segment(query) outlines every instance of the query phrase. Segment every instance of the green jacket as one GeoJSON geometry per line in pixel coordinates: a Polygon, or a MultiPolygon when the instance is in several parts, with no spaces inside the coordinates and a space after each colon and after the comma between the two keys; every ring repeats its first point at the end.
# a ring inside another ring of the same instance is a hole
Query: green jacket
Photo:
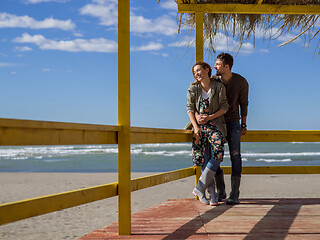
{"type": "MultiPolygon", "coordinates": [[[[209,114],[212,114],[221,109],[225,110],[227,112],[229,107],[228,102],[226,95],[226,91],[224,85],[220,82],[216,80],[211,79],[211,91],[209,95],[209,114]]],[[[196,110],[199,114],[200,108],[200,103],[202,96],[202,88],[201,84],[196,84],[190,86],[188,90],[187,97],[187,112],[191,111],[195,112],[196,110]]],[[[219,117],[212,120],[213,123],[226,138],[226,126],[223,114],[222,116],[219,117]]]]}

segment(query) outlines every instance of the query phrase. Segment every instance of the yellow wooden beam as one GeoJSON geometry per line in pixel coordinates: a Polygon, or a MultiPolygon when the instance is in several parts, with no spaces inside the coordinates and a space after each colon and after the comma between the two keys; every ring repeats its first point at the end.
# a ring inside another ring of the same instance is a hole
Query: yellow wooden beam
{"type": "Polygon", "coordinates": [[[131,189],[130,185],[131,171],[130,141],[131,141],[130,132],[130,0],[118,0],[118,124],[121,128],[118,134],[118,179],[119,185],[118,189],[119,195],[118,202],[119,212],[118,216],[119,228],[119,235],[131,235],[131,189]]]}
{"type": "Polygon", "coordinates": [[[256,130],[250,130],[246,135],[241,137],[241,141],[246,142],[320,142],[320,131],[318,130],[268,130],[264,131],[256,130]]]}
{"type": "Polygon", "coordinates": [[[208,13],[228,13],[249,14],[307,14],[316,15],[320,14],[320,5],[284,5],[262,4],[212,4],[206,3],[208,4],[178,4],[178,13],[195,13],[199,12],[208,13]]]}
{"type": "Polygon", "coordinates": [[[201,61],[203,61],[203,14],[204,16],[203,12],[196,12],[195,15],[195,58],[196,62],[201,61]]]}
{"type": "Polygon", "coordinates": [[[262,5],[263,0],[256,0],[256,4],[260,5],[261,3],[262,5]]]}
{"type": "Polygon", "coordinates": [[[131,191],[135,191],[150,187],[169,182],[188,177],[193,176],[195,175],[196,167],[188,167],[190,168],[186,168],[173,171],[142,177],[131,180],[131,191]]]}
{"type": "MultiPolygon", "coordinates": [[[[84,204],[118,195],[118,182],[102,185],[56,194],[30,199],[10,203],[2,204],[0,206],[0,225],[40,215],[84,204]]],[[[190,167],[169,172],[152,175],[134,179],[131,180],[131,187],[130,191],[135,191],[146,188],[195,175],[196,175],[196,183],[201,174],[201,167],[190,167]]],[[[268,167],[243,167],[242,174],[246,175],[247,174],[320,174],[320,166],[270,166],[268,167]]],[[[225,175],[231,174],[231,167],[222,166],[225,175]]]]}
{"type": "MultiPolygon", "coordinates": [[[[242,173],[243,175],[252,174],[320,174],[320,166],[268,166],[264,167],[243,167],[242,169],[242,173]]],[[[232,171],[231,167],[224,167],[226,166],[222,167],[224,174],[230,174],[233,172],[232,171]]]]}
{"type": "Polygon", "coordinates": [[[72,191],[29,199],[24,200],[0,205],[0,225],[36,216],[52,212],[57,211],[76,206],[96,201],[115,196],[118,194],[117,189],[118,183],[111,183],[109,184],[86,188],[72,191]]]}
{"type": "Polygon", "coordinates": [[[62,130],[60,129],[67,130],[82,130],[103,131],[120,131],[120,126],[104,125],[91,124],[75,123],[64,122],[42,121],[30,120],[16,119],[0,118],[0,127],[9,128],[21,128],[42,129],[51,129],[62,130]]]}
{"type": "Polygon", "coordinates": [[[117,126],[112,126],[88,124],[68,123],[58,122],[38,121],[28,120],[6,119],[0,118],[0,145],[61,145],[84,144],[117,144],[117,133],[121,128],[117,126]]]}
{"type": "MultiPolygon", "coordinates": [[[[118,133],[122,127],[116,126],[70,123],[54,122],[25,120],[9,119],[0,119],[0,145],[60,145],[83,144],[118,144],[118,133]]],[[[320,142],[320,130],[249,130],[247,134],[241,138],[243,142],[320,142]]],[[[188,142],[192,141],[192,130],[168,129],[132,127],[130,129],[131,133],[130,135],[132,144],[151,143],[165,143],[188,142]]]]}
{"type": "Polygon", "coordinates": [[[192,131],[188,130],[167,129],[147,128],[131,127],[131,143],[133,144],[150,143],[170,143],[187,142],[191,142],[192,140],[192,131]]]}
{"type": "MultiPolygon", "coordinates": [[[[320,142],[320,130],[249,130],[245,136],[242,136],[241,141],[244,142],[320,142]]],[[[131,143],[157,143],[180,142],[192,142],[192,130],[163,129],[151,128],[135,128],[131,127],[132,136],[131,143]]]]}
{"type": "MultiPolygon", "coordinates": [[[[197,185],[199,180],[202,173],[201,168],[202,167],[198,166],[197,165],[196,170],[195,185],[196,187],[197,185]]],[[[194,198],[199,199],[199,197],[197,196],[194,198]]]]}

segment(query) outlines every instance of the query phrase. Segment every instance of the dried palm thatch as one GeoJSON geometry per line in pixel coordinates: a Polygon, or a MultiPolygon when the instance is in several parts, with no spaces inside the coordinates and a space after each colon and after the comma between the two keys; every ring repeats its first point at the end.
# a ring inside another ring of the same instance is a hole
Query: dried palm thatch
{"type": "MultiPolygon", "coordinates": [[[[318,39],[315,52],[320,55],[320,41],[319,37],[320,27],[320,22],[319,15],[311,15],[269,14],[224,14],[204,13],[204,39],[207,43],[206,46],[209,51],[215,53],[215,42],[218,33],[222,33],[232,38],[240,44],[232,51],[237,52],[241,49],[242,45],[252,38],[253,43],[255,43],[256,34],[262,35],[269,40],[277,39],[283,36],[287,36],[289,34],[293,36],[290,40],[286,41],[278,46],[283,46],[290,43],[299,38],[303,38],[308,47],[312,40],[318,39]]],[[[287,5],[320,5],[320,0],[264,0],[262,4],[287,5]]],[[[195,28],[195,14],[190,13],[188,14],[180,14],[179,19],[179,31],[181,27],[185,27],[191,30],[195,28]]],[[[256,4],[257,0],[196,0],[196,3],[203,4],[207,3],[230,4],[234,3],[243,4],[256,4]]],[[[184,0],[186,4],[191,2],[189,0],[184,0]]]]}

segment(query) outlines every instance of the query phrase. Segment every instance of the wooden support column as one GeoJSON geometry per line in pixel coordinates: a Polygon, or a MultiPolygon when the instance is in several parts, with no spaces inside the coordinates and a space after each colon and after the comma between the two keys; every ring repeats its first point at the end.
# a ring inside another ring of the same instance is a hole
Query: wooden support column
{"type": "Polygon", "coordinates": [[[118,195],[119,213],[118,211],[119,235],[131,235],[131,169],[130,146],[130,0],[118,0],[118,124],[121,128],[118,135],[118,195]]]}
{"type": "Polygon", "coordinates": [[[195,185],[197,185],[201,175],[202,171],[201,172],[201,167],[199,166],[196,167],[196,172],[195,185]]]}
{"type": "Polygon", "coordinates": [[[204,16],[203,12],[196,12],[195,15],[196,20],[195,23],[195,58],[196,62],[201,61],[203,61],[203,16],[204,16]]]}
{"type": "MultiPolygon", "coordinates": [[[[204,16],[203,12],[196,12],[195,15],[196,19],[195,24],[195,60],[196,62],[201,61],[203,61],[203,16],[204,16]]],[[[198,182],[201,174],[201,169],[202,168],[198,167],[196,169],[196,184],[195,182],[196,186],[198,182]]]]}

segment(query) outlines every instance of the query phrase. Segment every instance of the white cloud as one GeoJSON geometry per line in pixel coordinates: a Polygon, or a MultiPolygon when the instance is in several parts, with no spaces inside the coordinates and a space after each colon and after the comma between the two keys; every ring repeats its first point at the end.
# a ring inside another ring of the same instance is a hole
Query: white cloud
{"type": "MultiPolygon", "coordinates": [[[[72,52],[101,52],[106,53],[117,52],[118,48],[118,45],[116,41],[100,38],[85,40],[87,39],[77,39],[65,41],[58,41],[45,38],[43,35],[29,35],[28,33],[24,33],[22,36],[15,39],[12,41],[19,43],[28,43],[37,45],[40,49],[45,50],[58,50],[72,52]]],[[[162,49],[164,47],[161,43],[151,42],[146,45],[131,48],[131,51],[154,51],[162,49]]]]}
{"type": "Polygon", "coordinates": [[[109,26],[116,26],[117,24],[118,12],[117,5],[117,1],[105,1],[102,0],[98,1],[92,1],[96,4],[88,4],[81,8],[80,10],[80,14],[84,15],[88,15],[94,17],[99,18],[100,22],[100,25],[109,26]]]}
{"type": "MultiPolygon", "coordinates": [[[[238,50],[239,46],[240,46],[239,42],[235,41],[233,38],[229,37],[222,33],[217,33],[214,40],[215,51],[229,51],[238,50]]],[[[254,53],[255,49],[253,44],[246,42],[248,43],[243,43],[239,51],[239,53],[248,54],[254,53]]],[[[209,43],[207,40],[205,44],[207,48],[209,44],[209,43]]]]}
{"type": "Polygon", "coordinates": [[[48,68],[44,68],[43,67],[42,72],[49,72],[52,71],[48,68]]]}
{"type": "Polygon", "coordinates": [[[320,28],[320,20],[319,17],[315,23],[315,27],[317,28],[320,28]]]}
{"type": "Polygon", "coordinates": [[[167,35],[172,35],[177,34],[177,31],[178,27],[176,21],[171,18],[170,16],[166,15],[159,17],[155,19],[147,19],[142,16],[136,16],[132,14],[130,20],[131,28],[131,32],[138,33],[157,33],[167,35]]]}
{"type": "Polygon", "coordinates": [[[269,53],[269,50],[267,49],[259,49],[258,51],[262,53],[269,53]]]}
{"type": "Polygon", "coordinates": [[[180,41],[179,41],[168,44],[169,47],[187,47],[194,46],[193,40],[189,42],[189,41],[185,39],[180,41]]]}
{"type": "MultiPolygon", "coordinates": [[[[239,46],[239,42],[235,41],[233,38],[229,37],[222,33],[217,33],[214,40],[214,46],[216,51],[233,51],[238,49],[240,45],[239,46]]],[[[269,52],[265,49],[261,49],[257,50],[255,49],[253,44],[246,42],[248,43],[243,43],[239,51],[239,53],[246,54],[251,54],[255,52],[255,51],[264,52],[269,52]]],[[[180,41],[168,44],[168,46],[173,47],[194,47],[194,37],[189,39],[186,39],[186,38],[180,41]]],[[[204,44],[207,49],[209,46],[209,41],[207,40],[204,44]]]]}
{"type": "Polygon", "coordinates": [[[76,32],[72,34],[74,35],[72,36],[79,37],[83,37],[83,34],[78,32],[76,32]]]}
{"type": "Polygon", "coordinates": [[[154,52],[150,52],[150,54],[164,57],[168,57],[170,55],[168,53],[164,53],[154,52]]]}
{"type": "Polygon", "coordinates": [[[42,21],[38,21],[28,16],[18,16],[7,13],[0,13],[0,28],[16,28],[20,27],[21,28],[40,29],[57,28],[63,30],[71,30],[75,28],[75,25],[70,19],[66,20],[59,20],[51,18],[47,18],[42,21]]]}
{"type": "Polygon", "coordinates": [[[10,67],[17,66],[17,65],[12,63],[0,62],[0,67],[10,67]]]}
{"type": "Polygon", "coordinates": [[[23,52],[28,51],[32,51],[33,49],[29,47],[25,46],[21,46],[23,47],[16,47],[15,50],[18,51],[23,52]]]}
{"type": "MultiPolygon", "coordinates": [[[[168,15],[166,15],[153,19],[149,19],[135,13],[131,10],[130,17],[130,24],[131,32],[136,33],[155,33],[167,35],[172,35],[177,33],[178,26],[176,22],[173,18],[168,15]]],[[[100,22],[100,25],[112,27],[116,27],[117,25],[118,18],[117,1],[113,0],[95,0],[92,4],[88,4],[80,9],[80,14],[87,15],[98,18],[100,22]]]]}
{"type": "Polygon", "coordinates": [[[44,2],[53,2],[64,3],[68,1],[66,0],[25,0],[25,3],[28,4],[36,4],[44,2]]]}
{"type": "Polygon", "coordinates": [[[160,7],[164,8],[165,9],[176,11],[177,11],[177,3],[173,0],[165,0],[167,1],[161,0],[160,3],[160,7]]]}
{"type": "Polygon", "coordinates": [[[108,53],[117,51],[117,42],[115,41],[102,38],[90,39],[89,40],[83,39],[77,39],[65,41],[59,41],[47,39],[42,35],[34,35],[32,36],[25,32],[21,37],[16,38],[14,41],[20,43],[29,43],[36,44],[40,49],[45,50],[58,50],[72,52],[101,52],[108,53]]]}
{"type": "MultiPolygon", "coordinates": [[[[281,42],[286,42],[295,37],[300,33],[298,33],[295,35],[290,33],[279,35],[279,28],[274,27],[274,28],[266,30],[262,30],[260,29],[256,30],[255,35],[256,38],[262,38],[275,40],[281,42]]],[[[302,43],[302,42],[301,38],[299,38],[294,40],[295,43],[302,43]]]]}
{"type": "Polygon", "coordinates": [[[160,43],[151,42],[148,44],[143,46],[137,47],[133,47],[132,46],[131,51],[150,51],[159,50],[163,48],[164,46],[160,43]]]}

